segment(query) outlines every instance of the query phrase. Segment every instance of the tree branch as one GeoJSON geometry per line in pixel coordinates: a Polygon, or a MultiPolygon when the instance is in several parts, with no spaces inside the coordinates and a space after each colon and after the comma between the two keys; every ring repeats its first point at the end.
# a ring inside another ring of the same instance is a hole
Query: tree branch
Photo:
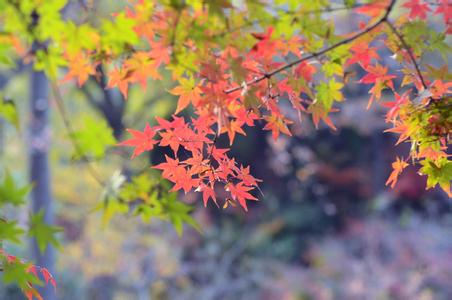
{"type": "MultiPolygon", "coordinates": [[[[332,13],[340,11],[351,10],[353,9],[368,6],[373,4],[371,3],[357,3],[350,6],[337,6],[331,7],[331,6],[321,9],[317,9],[301,11],[285,10],[277,10],[289,15],[295,15],[298,13],[302,13],[300,14],[305,15],[319,13],[332,13]]],[[[212,38],[223,37],[231,33],[253,26],[257,24],[262,21],[268,21],[266,20],[274,21],[278,21],[280,16],[272,16],[269,18],[259,18],[255,20],[245,20],[244,24],[223,32],[209,36],[212,38]]]]}
{"type": "MultiPolygon", "coordinates": [[[[287,64],[280,67],[272,71],[247,82],[245,86],[253,85],[262,81],[266,79],[269,79],[273,76],[283,71],[301,63],[317,57],[335,49],[342,45],[347,44],[368,33],[372,31],[383,23],[387,21],[388,17],[394,6],[396,0],[392,0],[388,6],[384,15],[376,22],[372,25],[366,28],[350,37],[328,47],[320,51],[316,52],[287,64]]],[[[239,86],[225,90],[224,89],[224,93],[229,94],[243,89],[243,86],[239,86]]]]}
{"type": "Polygon", "coordinates": [[[75,132],[70,122],[65,109],[63,99],[59,89],[57,85],[53,82],[51,82],[52,89],[55,99],[56,105],[61,116],[64,124],[68,133],[71,142],[72,142],[73,146],[77,153],[86,163],[89,172],[94,179],[104,188],[105,184],[100,175],[92,165],[88,157],[84,153],[77,141],[75,137],[75,132]]]}
{"type": "Polygon", "coordinates": [[[424,89],[428,89],[428,87],[424,79],[419,66],[417,63],[413,53],[410,47],[407,43],[402,35],[389,20],[386,19],[385,22],[391,30],[397,37],[401,43],[403,47],[407,52],[416,70],[418,76],[424,88],[424,89]]]}

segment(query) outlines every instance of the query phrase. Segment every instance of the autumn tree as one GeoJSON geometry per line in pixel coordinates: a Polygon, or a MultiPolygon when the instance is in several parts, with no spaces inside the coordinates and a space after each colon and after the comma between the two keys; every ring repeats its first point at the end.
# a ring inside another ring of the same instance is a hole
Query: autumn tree
{"type": "MultiPolygon", "coordinates": [[[[99,82],[102,89],[118,89],[125,99],[136,85],[146,91],[149,80],[160,81],[168,75],[176,84],[165,89],[179,99],[171,119],[151,118],[145,127],[128,129],[130,136],[118,144],[133,148],[132,159],[159,148],[168,150],[164,162],[149,167],[162,171],[160,176],[168,181],[155,180],[144,173],[128,182],[121,175],[110,182],[100,179],[93,168],[92,173],[101,185],[107,186],[105,211],[110,215],[133,210],[146,217],[156,217],[171,221],[180,233],[184,222],[198,227],[190,215],[190,207],[175,198],[178,191],[199,193],[205,206],[211,203],[220,207],[239,206],[247,212],[249,201],[259,200],[259,181],[247,165],[231,156],[228,148],[220,148],[217,141],[226,135],[232,148],[238,134],[246,136],[248,128],[259,124],[276,139],[282,134],[291,136],[291,124],[309,116],[316,127],[323,123],[335,130],[333,113],[337,113],[345,99],[342,90],[349,81],[356,81],[369,87],[368,110],[377,105],[388,107],[384,118],[388,125],[387,131],[398,135],[398,143],[410,143],[411,149],[404,157],[394,157],[393,171],[385,184],[395,187],[399,174],[410,164],[419,168],[420,176],[427,176],[427,188],[440,186],[450,198],[452,173],[449,149],[451,136],[451,84],[448,63],[452,5],[446,0],[304,1],[163,1],[144,0],[126,2],[124,9],[94,23],[87,22],[82,18],[62,18],[61,10],[68,4],[63,0],[39,1],[35,0],[14,1],[1,0],[0,4],[2,28],[0,53],[3,61],[18,60],[33,64],[36,70],[44,72],[49,80],[56,106],[63,118],[70,138],[80,159],[90,164],[89,144],[73,128],[64,107],[64,94],[61,90],[72,80],[85,94],[87,81],[99,82]],[[335,15],[344,12],[355,21],[347,32],[337,27],[335,15]],[[357,68],[366,74],[358,79],[352,71],[357,68]],[[425,63],[426,56],[435,56],[435,63],[425,63]],[[295,112],[299,120],[290,117],[295,112]],[[389,61],[398,67],[390,68],[389,61]]],[[[5,175],[1,204],[21,204],[16,195],[25,193],[16,189],[11,178],[5,175]]],[[[33,285],[37,279],[20,263],[25,280],[18,282],[29,298],[38,297],[33,285]]],[[[1,224],[3,239],[16,239],[17,230],[13,221],[4,220],[1,224]]],[[[19,261],[2,250],[3,264],[5,271],[19,261]]],[[[92,3],[86,3],[80,8],[89,14],[92,3]]],[[[111,138],[91,138],[92,142],[102,140],[109,145],[111,138]]],[[[97,130],[95,137],[102,137],[102,130],[97,130]]],[[[43,274],[46,281],[54,278],[43,274]]]]}

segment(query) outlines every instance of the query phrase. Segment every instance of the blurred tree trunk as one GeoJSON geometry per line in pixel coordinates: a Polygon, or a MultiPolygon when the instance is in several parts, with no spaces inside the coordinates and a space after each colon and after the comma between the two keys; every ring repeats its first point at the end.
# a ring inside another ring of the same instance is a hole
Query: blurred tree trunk
{"type": "MultiPolygon", "coordinates": [[[[30,105],[31,117],[29,130],[30,174],[30,180],[33,185],[31,196],[31,204],[33,214],[43,209],[44,213],[44,221],[49,224],[53,224],[53,215],[49,161],[48,156],[50,141],[50,129],[48,117],[49,111],[49,83],[44,72],[36,72],[32,70],[31,75],[30,105]]],[[[31,242],[31,252],[35,263],[39,266],[46,267],[52,274],[54,270],[55,250],[49,245],[44,253],[40,253],[35,238],[31,242]]],[[[51,300],[56,299],[52,286],[49,284],[44,287],[38,289],[45,300],[51,300]]]]}

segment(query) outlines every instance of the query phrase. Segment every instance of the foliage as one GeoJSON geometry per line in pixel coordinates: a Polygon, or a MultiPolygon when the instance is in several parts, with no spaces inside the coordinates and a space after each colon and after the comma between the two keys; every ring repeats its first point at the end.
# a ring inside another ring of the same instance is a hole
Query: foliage
{"type": "MultiPolygon", "coordinates": [[[[56,287],[56,283],[51,274],[44,267],[40,267],[24,262],[15,256],[8,254],[3,248],[3,243],[7,241],[20,244],[22,235],[26,232],[15,220],[8,220],[0,218],[0,254],[1,268],[3,271],[3,280],[6,284],[15,282],[23,291],[29,300],[35,297],[41,299],[40,295],[34,286],[41,283],[36,271],[38,268],[45,279],[46,285],[49,281],[56,287]]],[[[39,213],[31,216],[31,220],[27,230],[28,235],[35,237],[39,246],[40,251],[44,252],[49,242],[58,247],[58,241],[53,235],[60,230],[56,227],[47,225],[43,221],[43,210],[39,213]]],[[[21,206],[24,202],[24,198],[31,188],[29,186],[17,187],[11,175],[7,172],[4,176],[3,182],[0,188],[0,208],[4,209],[6,205],[21,206]]]]}
{"type": "Polygon", "coordinates": [[[55,234],[61,231],[62,229],[55,226],[50,226],[44,222],[44,211],[42,210],[30,217],[30,225],[29,236],[34,237],[38,245],[39,250],[44,253],[48,245],[50,244],[54,246],[58,246],[59,244],[57,238],[56,240],[55,234]]]}
{"type": "Polygon", "coordinates": [[[131,181],[126,183],[123,177],[113,176],[116,188],[109,191],[111,192],[103,196],[104,202],[98,207],[103,209],[104,213],[103,218],[103,223],[107,224],[115,213],[130,213],[141,216],[143,221],[148,222],[152,219],[156,218],[171,222],[179,235],[183,233],[183,224],[185,223],[200,231],[200,227],[197,223],[190,215],[192,207],[177,200],[177,193],[168,191],[169,189],[168,185],[165,181],[157,180],[154,176],[144,173],[134,177],[131,181]]]}
{"type": "MultiPolygon", "coordinates": [[[[105,188],[102,206],[105,224],[116,213],[134,213],[146,220],[158,218],[170,221],[181,234],[183,222],[200,229],[190,214],[191,207],[177,200],[177,191],[201,193],[205,207],[209,201],[224,208],[239,205],[247,212],[249,201],[256,201],[259,180],[253,176],[249,166],[244,166],[230,155],[230,148],[220,148],[218,141],[226,135],[232,148],[237,134],[246,136],[248,128],[259,124],[277,140],[281,134],[291,136],[291,124],[298,121],[290,114],[310,116],[316,127],[322,122],[335,130],[331,116],[345,99],[343,88],[353,79],[369,87],[368,109],[385,97],[395,101],[380,103],[388,108],[385,118],[390,127],[387,131],[399,135],[398,143],[407,142],[412,146],[405,159],[397,157],[387,184],[394,187],[398,177],[409,164],[419,166],[419,171],[427,177],[428,189],[438,185],[450,196],[451,164],[449,153],[452,124],[450,112],[452,85],[448,71],[447,53],[451,50],[446,39],[452,32],[449,1],[394,0],[346,1],[341,4],[334,1],[285,1],[261,2],[152,0],[130,1],[123,10],[92,24],[80,19],[63,18],[62,9],[68,4],[66,0],[0,0],[0,62],[10,68],[15,60],[33,63],[35,69],[44,71],[51,80],[56,103],[61,106],[60,83],[74,80],[82,90],[89,79],[98,79],[104,71],[109,78],[104,87],[118,89],[126,99],[131,86],[137,83],[145,90],[149,79],[160,80],[168,74],[177,84],[167,90],[178,97],[175,113],[170,120],[157,118],[154,126],[146,124],[144,130],[128,129],[132,136],[118,145],[134,147],[133,158],[159,147],[168,150],[164,161],[152,167],[162,171],[161,176],[172,184],[143,175],[132,178],[130,182],[120,174],[106,183],[96,178],[105,188]],[[361,21],[352,32],[340,34],[334,21],[324,15],[340,10],[359,15],[361,21]],[[443,57],[436,65],[420,64],[425,56],[438,53],[443,57]],[[380,56],[383,51],[389,51],[398,65],[397,71],[390,68],[387,57],[380,56]],[[353,78],[353,69],[361,69],[365,74],[361,79],[353,78]],[[188,118],[180,115],[190,107],[194,113],[188,118]],[[442,25],[432,26],[430,21],[437,17],[442,25]]],[[[110,129],[104,123],[87,119],[82,129],[74,130],[66,120],[69,136],[76,146],[76,158],[85,160],[100,159],[115,142],[110,129]]],[[[31,217],[29,235],[36,236],[41,252],[49,243],[57,244],[53,236],[57,229],[43,224],[41,212],[31,217]]],[[[21,205],[28,188],[18,188],[7,172],[0,188],[0,205],[21,205]]],[[[14,221],[4,220],[0,233],[3,238],[16,243],[23,232],[14,221]]],[[[17,112],[9,101],[2,101],[0,114],[18,128],[17,112]]]]}

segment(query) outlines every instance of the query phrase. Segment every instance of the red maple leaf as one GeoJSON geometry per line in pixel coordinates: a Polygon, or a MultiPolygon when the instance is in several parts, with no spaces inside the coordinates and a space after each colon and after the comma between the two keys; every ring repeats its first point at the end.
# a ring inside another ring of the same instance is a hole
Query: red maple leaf
{"type": "Polygon", "coordinates": [[[369,101],[367,108],[370,108],[374,98],[379,99],[381,98],[381,93],[384,88],[388,87],[393,90],[394,90],[392,79],[397,77],[394,75],[387,75],[388,68],[378,64],[374,65],[370,65],[366,68],[367,74],[361,78],[360,83],[371,84],[375,85],[370,89],[369,93],[372,95],[369,101]]]}
{"type": "Polygon", "coordinates": [[[166,130],[181,127],[185,126],[185,121],[183,117],[178,117],[174,115],[173,116],[173,121],[169,121],[165,119],[159,117],[155,117],[155,118],[159,125],[154,127],[157,130],[164,129],[166,130]]]}
{"type": "Polygon", "coordinates": [[[175,169],[175,170],[173,174],[168,178],[170,181],[174,182],[174,187],[173,185],[172,191],[176,191],[180,189],[183,189],[185,193],[189,192],[193,187],[195,187],[199,186],[199,181],[201,181],[197,178],[193,178],[190,174],[190,173],[187,169],[180,165],[175,169]]]}
{"type": "Polygon", "coordinates": [[[259,40],[252,48],[250,52],[252,55],[263,58],[271,56],[274,52],[274,49],[276,45],[275,41],[271,41],[271,36],[273,31],[273,27],[269,27],[265,33],[252,33],[253,37],[259,40]]]}
{"type": "Polygon", "coordinates": [[[395,101],[383,103],[383,106],[390,108],[386,115],[386,121],[388,122],[394,120],[398,115],[401,106],[405,104],[409,103],[409,98],[408,96],[411,91],[411,90],[406,91],[403,95],[399,95],[396,91],[394,94],[395,98],[395,101]]]}
{"type": "Polygon", "coordinates": [[[121,146],[127,146],[136,147],[132,155],[132,159],[139,155],[145,151],[149,151],[153,149],[157,141],[153,139],[156,133],[154,129],[150,127],[148,123],[147,123],[143,132],[137,130],[131,129],[126,130],[134,137],[118,144],[121,146]]]}
{"type": "Polygon", "coordinates": [[[218,206],[214,189],[210,186],[205,184],[201,184],[195,191],[202,192],[203,196],[203,201],[205,208],[207,205],[207,203],[209,199],[212,199],[217,206],[218,206]]]}
{"type": "Polygon", "coordinates": [[[373,57],[374,58],[378,60],[379,56],[376,51],[377,49],[374,47],[369,47],[369,43],[364,41],[356,43],[350,48],[353,53],[352,57],[347,61],[347,64],[350,65],[355,63],[359,63],[365,70],[368,67],[373,57]]]}
{"type": "Polygon", "coordinates": [[[166,155],[165,154],[166,162],[160,164],[152,167],[152,168],[162,170],[162,177],[167,179],[171,177],[173,173],[175,173],[176,170],[179,166],[179,160],[177,159],[173,159],[170,157],[166,155]]]}
{"type": "Polygon", "coordinates": [[[39,278],[38,277],[37,271],[35,266],[31,264],[31,266],[30,264],[26,270],[27,273],[32,273],[35,277],[39,278]]]}
{"type": "Polygon", "coordinates": [[[371,17],[376,17],[380,15],[385,11],[388,6],[390,2],[390,0],[376,0],[358,7],[354,10],[359,13],[367,15],[371,17]]]}
{"type": "Polygon", "coordinates": [[[410,9],[410,12],[409,17],[412,19],[418,17],[422,20],[425,20],[427,16],[427,12],[430,12],[431,10],[428,5],[427,3],[423,3],[422,1],[418,0],[410,0],[403,4],[403,7],[410,9]]]}
{"type": "Polygon", "coordinates": [[[452,5],[450,2],[450,0],[440,0],[440,3],[434,13],[437,14],[443,14],[444,21],[449,27],[449,31],[452,24],[452,5]]]}
{"type": "Polygon", "coordinates": [[[257,186],[257,183],[263,181],[259,179],[257,179],[250,174],[250,168],[249,166],[245,168],[242,165],[240,168],[240,172],[237,177],[238,179],[242,180],[245,185],[250,186],[257,186]]]}
{"type": "Polygon", "coordinates": [[[49,271],[45,268],[41,267],[40,269],[41,273],[43,276],[46,283],[47,285],[50,281],[51,284],[54,288],[56,291],[56,283],[53,277],[49,271]]]}
{"type": "Polygon", "coordinates": [[[167,46],[161,42],[151,41],[153,42],[150,42],[151,46],[151,50],[149,52],[150,56],[154,59],[155,63],[155,69],[159,68],[162,64],[167,64],[170,62],[171,58],[171,49],[167,46]]]}
{"type": "Polygon", "coordinates": [[[253,189],[252,187],[245,186],[243,182],[239,182],[239,183],[235,185],[231,183],[227,184],[226,186],[226,190],[230,192],[231,194],[232,199],[237,200],[241,206],[242,206],[245,211],[248,211],[246,200],[257,200],[257,198],[252,195],[247,191],[249,191],[253,189]]]}

